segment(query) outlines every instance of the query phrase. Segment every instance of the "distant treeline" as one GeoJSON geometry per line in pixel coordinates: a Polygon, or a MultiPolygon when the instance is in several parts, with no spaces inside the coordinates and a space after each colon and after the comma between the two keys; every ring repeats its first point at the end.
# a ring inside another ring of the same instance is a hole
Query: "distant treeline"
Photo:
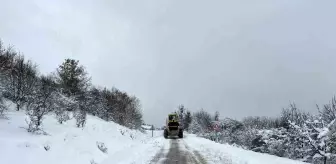
{"type": "Polygon", "coordinates": [[[272,118],[268,117],[246,117],[242,120],[238,120],[227,118],[223,119],[219,119],[219,111],[212,115],[203,109],[191,114],[182,104],[177,111],[184,111],[178,113],[187,113],[187,119],[183,122],[187,122],[186,129],[190,132],[220,143],[226,143],[257,152],[265,153],[282,157],[314,163],[336,163],[336,125],[335,121],[336,117],[336,98],[333,98],[328,105],[326,104],[321,107],[317,106],[318,114],[314,115],[298,109],[294,103],[289,105],[289,107],[282,110],[281,114],[277,117],[272,118]]]}

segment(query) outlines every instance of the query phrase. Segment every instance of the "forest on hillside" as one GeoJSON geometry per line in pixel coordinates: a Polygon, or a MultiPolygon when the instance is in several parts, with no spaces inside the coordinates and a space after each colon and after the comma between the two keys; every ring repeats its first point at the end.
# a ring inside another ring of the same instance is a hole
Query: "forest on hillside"
{"type": "Polygon", "coordinates": [[[13,102],[16,106],[17,111],[23,110],[28,117],[26,121],[28,125],[27,132],[38,133],[43,131],[42,127],[44,115],[53,114],[61,125],[72,118],[76,119],[76,125],[80,128],[85,126],[87,114],[91,114],[107,121],[112,121],[132,129],[140,129],[143,122],[140,100],[136,97],[120,90],[114,87],[110,88],[104,87],[98,87],[91,83],[91,78],[83,66],[78,60],[72,59],[66,59],[51,73],[46,75],[39,72],[39,69],[34,62],[26,59],[24,55],[19,53],[11,47],[6,46],[0,41],[0,113],[1,117],[6,117],[7,108],[4,101],[5,98],[13,102]]]}

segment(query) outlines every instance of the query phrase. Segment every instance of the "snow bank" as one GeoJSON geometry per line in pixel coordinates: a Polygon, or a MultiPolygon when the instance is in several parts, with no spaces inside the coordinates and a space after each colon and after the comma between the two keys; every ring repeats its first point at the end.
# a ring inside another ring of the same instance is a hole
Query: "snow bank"
{"type": "Polygon", "coordinates": [[[226,144],[222,144],[216,143],[207,139],[197,137],[189,133],[185,139],[184,139],[187,144],[193,149],[199,152],[207,160],[209,164],[225,163],[234,164],[271,164],[269,163],[276,164],[307,164],[305,163],[275,156],[259,153],[254,152],[231,146],[226,144]]]}
{"type": "MultiPolygon", "coordinates": [[[[57,122],[53,116],[46,116],[43,122],[43,129],[49,135],[36,135],[28,133],[25,128],[28,126],[25,121],[26,115],[22,112],[10,111],[7,115],[9,119],[0,119],[0,157],[1,163],[9,164],[83,164],[104,163],[104,160],[109,160],[123,158],[129,159],[130,155],[134,155],[141,156],[141,161],[150,161],[155,154],[160,148],[159,138],[152,138],[151,133],[145,134],[138,131],[131,130],[111,122],[106,122],[98,118],[92,116],[88,116],[85,128],[75,128],[75,120],[71,120],[62,125],[57,122]],[[106,153],[100,150],[97,146],[103,144],[107,149],[106,153]]],[[[157,131],[155,135],[160,135],[157,131]]]]}

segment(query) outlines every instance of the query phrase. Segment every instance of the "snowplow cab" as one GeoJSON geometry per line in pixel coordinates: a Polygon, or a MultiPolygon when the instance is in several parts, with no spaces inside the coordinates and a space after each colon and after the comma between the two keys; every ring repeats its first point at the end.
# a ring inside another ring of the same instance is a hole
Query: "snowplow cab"
{"type": "Polygon", "coordinates": [[[180,122],[178,121],[180,121],[177,113],[172,113],[174,114],[169,114],[167,119],[166,121],[166,125],[164,131],[164,137],[166,138],[170,137],[177,136],[180,138],[183,138],[183,130],[181,126],[180,127],[180,122]]]}

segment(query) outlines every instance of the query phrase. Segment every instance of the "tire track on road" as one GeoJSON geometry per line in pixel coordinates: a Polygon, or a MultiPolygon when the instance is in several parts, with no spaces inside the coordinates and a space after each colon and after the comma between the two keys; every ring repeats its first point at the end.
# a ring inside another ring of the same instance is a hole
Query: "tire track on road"
{"type": "Polygon", "coordinates": [[[182,140],[184,139],[170,139],[169,141],[170,147],[168,153],[164,154],[164,148],[161,149],[153,159],[150,164],[206,164],[206,162],[199,152],[190,149],[188,145],[182,140]]]}

